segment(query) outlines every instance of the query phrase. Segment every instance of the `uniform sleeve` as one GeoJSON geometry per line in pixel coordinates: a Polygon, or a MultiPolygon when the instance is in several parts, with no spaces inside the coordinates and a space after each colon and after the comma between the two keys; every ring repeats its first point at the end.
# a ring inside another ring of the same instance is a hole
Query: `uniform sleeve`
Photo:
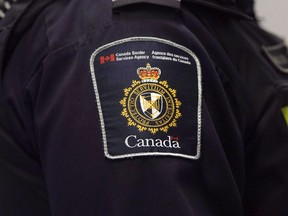
{"type": "MultiPolygon", "coordinates": [[[[20,80],[9,100],[9,108],[14,111],[8,118],[18,115],[24,128],[10,127],[15,134],[21,134],[28,139],[18,141],[24,150],[33,155],[42,167],[38,174],[43,175],[51,212],[53,216],[72,215],[119,215],[172,215],[222,215],[243,215],[240,189],[244,171],[243,143],[240,132],[214,65],[209,56],[193,32],[180,25],[177,20],[167,18],[167,13],[172,11],[160,7],[148,13],[156,19],[151,26],[151,19],[146,19],[147,11],[135,8],[132,21],[130,11],[117,14],[107,25],[107,16],[103,15],[104,25],[80,36],[73,35],[85,30],[81,24],[87,20],[76,20],[68,25],[67,20],[75,19],[75,12],[80,6],[73,1],[58,20],[53,16],[47,19],[49,50],[38,60],[34,70],[28,65],[28,71],[34,71],[29,75],[25,75],[25,82],[20,80]],[[63,31],[72,33],[64,35],[63,31]],[[239,169],[235,170],[235,163],[239,169]]],[[[15,76],[8,74],[6,85],[10,86],[15,76]]],[[[21,68],[13,70],[15,66],[11,63],[11,71],[21,75],[21,68]]],[[[23,57],[24,53],[19,47],[16,53],[23,57]]],[[[99,25],[102,19],[88,19],[93,20],[99,25]]],[[[27,59],[36,59],[39,54],[27,59]]]]}
{"type": "MultiPolygon", "coordinates": [[[[265,140],[267,136],[276,136],[265,132],[273,115],[269,111],[262,116],[253,135],[252,147],[246,148],[246,141],[234,111],[236,106],[230,100],[234,92],[228,96],[216,62],[212,55],[217,56],[217,50],[204,48],[204,38],[195,33],[201,28],[188,28],[180,15],[173,10],[157,6],[148,11],[138,6],[118,11],[113,14],[107,13],[107,3],[99,1],[103,7],[90,3],[93,10],[78,1],[71,1],[64,7],[64,3],[56,3],[56,9],[52,6],[44,19],[39,18],[19,43],[9,63],[5,77],[5,126],[16,145],[6,159],[3,154],[3,168],[8,168],[7,179],[13,174],[13,167],[6,164],[15,163],[15,156],[20,162],[16,165],[18,183],[11,181],[7,186],[12,190],[16,183],[19,190],[12,194],[11,200],[42,201],[45,206],[35,203],[45,213],[51,212],[53,216],[73,215],[93,216],[97,215],[122,216],[133,215],[198,216],[244,216],[243,189],[247,184],[247,198],[255,196],[253,190],[263,189],[271,194],[267,186],[276,185],[272,181],[261,188],[258,180],[254,181],[254,173],[259,172],[258,177],[273,162],[262,162],[270,148],[259,151],[257,144],[265,140]],[[87,10],[89,15],[80,18],[74,14],[87,10]],[[26,194],[26,190],[37,191],[34,195],[26,194]],[[20,172],[28,172],[24,176],[20,172]]],[[[191,16],[188,22],[199,23],[197,17],[191,16]]],[[[32,210],[26,209],[25,216],[32,210]]]]}
{"type": "Polygon", "coordinates": [[[30,103],[32,96],[27,94],[25,87],[30,80],[35,80],[41,72],[41,66],[47,52],[47,44],[46,37],[42,37],[46,30],[43,25],[40,25],[38,20],[37,28],[27,32],[17,44],[15,52],[6,53],[10,58],[5,69],[2,77],[1,94],[1,116],[0,139],[0,215],[26,216],[27,215],[50,215],[50,210],[45,181],[43,174],[37,146],[35,145],[33,121],[34,121],[33,112],[33,104],[30,103]]]}
{"type": "MultiPolygon", "coordinates": [[[[120,26],[110,26],[111,30],[89,35],[84,44],[78,42],[55,52],[48,56],[44,64],[36,99],[35,120],[36,141],[39,146],[43,170],[53,211],[59,216],[67,212],[71,215],[80,213],[85,206],[84,214],[115,215],[151,215],[155,214],[176,215],[188,215],[195,211],[200,215],[205,213],[215,215],[241,215],[241,201],[238,188],[230,168],[218,132],[215,128],[214,121],[222,115],[226,123],[220,130],[229,130],[229,136],[225,141],[232,141],[235,145],[231,150],[237,163],[242,164],[241,138],[220,82],[208,57],[196,41],[192,40],[190,44],[185,44],[186,38],[179,40],[172,34],[170,40],[163,39],[156,26],[152,30],[148,23],[144,28],[136,22],[132,26],[140,35],[149,30],[149,37],[132,37],[120,26]],[[202,82],[205,89],[208,85],[210,89],[200,96],[202,82]],[[118,32],[121,38],[114,39],[111,32],[118,32]],[[108,32],[111,39],[106,40],[101,37],[108,32]],[[218,208],[228,202],[229,208],[218,208]],[[176,55],[174,61],[169,55],[176,55]],[[144,205],[147,212],[141,212],[144,205]],[[200,82],[200,63],[202,73],[200,82]],[[186,52],[186,48],[194,52],[186,52]],[[218,196],[221,189],[222,197],[218,196]]],[[[38,82],[30,82],[30,90],[38,82]]],[[[181,34],[181,30],[173,26],[178,33],[177,37],[181,34]]],[[[161,23],[162,28],[172,28],[161,23]]]]}

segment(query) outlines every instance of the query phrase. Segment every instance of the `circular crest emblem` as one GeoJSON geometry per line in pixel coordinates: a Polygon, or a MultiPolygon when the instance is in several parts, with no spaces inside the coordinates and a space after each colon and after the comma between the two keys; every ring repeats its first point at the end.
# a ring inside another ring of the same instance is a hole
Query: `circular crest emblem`
{"type": "Polygon", "coordinates": [[[125,117],[128,122],[128,126],[137,127],[140,132],[146,131],[147,130],[154,134],[160,131],[167,133],[170,127],[177,127],[177,120],[182,116],[180,110],[181,102],[177,98],[175,89],[170,88],[167,81],[158,81],[160,77],[161,73],[161,69],[154,67],[152,68],[148,63],[146,67],[141,67],[137,69],[137,73],[141,81],[133,80],[131,86],[124,89],[124,96],[120,103],[123,108],[121,115],[125,117]]]}

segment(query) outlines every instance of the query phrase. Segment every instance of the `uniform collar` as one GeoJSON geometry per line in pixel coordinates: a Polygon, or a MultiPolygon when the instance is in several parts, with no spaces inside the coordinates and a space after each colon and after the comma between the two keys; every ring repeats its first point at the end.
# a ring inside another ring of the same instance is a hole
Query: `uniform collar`
{"type": "Polygon", "coordinates": [[[250,8],[251,11],[251,2],[253,2],[253,0],[182,0],[183,2],[187,2],[193,4],[199,5],[223,12],[241,18],[253,20],[254,19],[251,15],[251,13],[247,13],[247,12],[248,4],[249,2],[250,8]],[[240,6],[241,4],[241,8],[240,6]]]}
{"type": "Polygon", "coordinates": [[[254,13],[255,13],[254,8],[254,0],[236,0],[236,5],[247,14],[251,16],[255,16],[254,13]]]}

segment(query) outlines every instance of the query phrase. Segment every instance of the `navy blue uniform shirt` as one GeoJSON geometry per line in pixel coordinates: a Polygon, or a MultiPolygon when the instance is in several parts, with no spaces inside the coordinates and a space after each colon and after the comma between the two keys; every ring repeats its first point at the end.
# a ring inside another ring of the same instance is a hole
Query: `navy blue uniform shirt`
{"type": "Polygon", "coordinates": [[[182,1],[181,5],[172,3],[168,5],[162,0],[159,4],[141,3],[122,5],[107,0],[31,1],[18,2],[2,21],[1,45],[1,84],[0,215],[24,216],[28,215],[77,216],[148,216],[160,215],[171,216],[283,216],[287,215],[288,153],[288,125],[287,51],[281,40],[261,29],[251,16],[251,7],[231,0],[182,1]]]}

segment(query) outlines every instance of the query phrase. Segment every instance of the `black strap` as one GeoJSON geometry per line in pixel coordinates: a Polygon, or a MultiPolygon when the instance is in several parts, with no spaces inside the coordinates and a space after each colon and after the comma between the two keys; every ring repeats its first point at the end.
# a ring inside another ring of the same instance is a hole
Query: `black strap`
{"type": "Polygon", "coordinates": [[[112,0],[113,4],[113,9],[117,8],[134,4],[144,3],[158,5],[163,6],[170,7],[178,9],[180,9],[181,0],[112,0]]]}

